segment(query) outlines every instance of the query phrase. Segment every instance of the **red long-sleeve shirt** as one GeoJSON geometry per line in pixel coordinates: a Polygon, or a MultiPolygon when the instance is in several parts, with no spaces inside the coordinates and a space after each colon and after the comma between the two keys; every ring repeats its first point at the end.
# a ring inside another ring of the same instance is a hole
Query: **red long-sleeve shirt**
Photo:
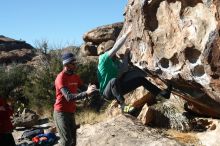
{"type": "Polygon", "coordinates": [[[0,134],[7,133],[8,133],[12,132],[13,128],[12,122],[11,121],[10,116],[12,116],[13,112],[12,108],[10,108],[10,106],[6,103],[2,97],[0,97],[0,134]]]}
{"type": "Polygon", "coordinates": [[[63,94],[62,93],[60,89],[64,87],[68,88],[69,89],[71,93],[77,93],[78,86],[79,88],[83,83],[79,76],[75,74],[71,75],[66,74],[63,69],[63,71],[59,73],[55,81],[56,95],[56,101],[54,105],[54,110],[62,112],[67,112],[74,113],[76,109],[76,105],[75,101],[67,101],[63,94]]]}

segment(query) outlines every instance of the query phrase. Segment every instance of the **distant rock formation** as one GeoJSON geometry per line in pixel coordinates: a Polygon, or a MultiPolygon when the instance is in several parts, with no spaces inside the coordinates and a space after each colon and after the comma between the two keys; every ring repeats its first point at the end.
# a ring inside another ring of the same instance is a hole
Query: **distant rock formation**
{"type": "Polygon", "coordinates": [[[34,56],[33,47],[29,44],[28,44],[24,41],[15,40],[4,36],[2,35],[0,35],[0,64],[3,65],[3,64],[8,65],[14,63],[25,63],[31,60],[34,56]]]}
{"type": "Polygon", "coordinates": [[[89,56],[96,56],[102,53],[106,49],[111,48],[114,44],[114,43],[118,36],[123,26],[123,23],[115,23],[113,24],[107,25],[99,27],[96,28],[84,34],[83,39],[85,42],[86,43],[81,46],[81,52],[86,55],[89,56]]]}
{"type": "MultiPolygon", "coordinates": [[[[176,92],[190,104],[189,108],[196,112],[208,116],[220,118],[220,39],[219,35],[220,31],[220,1],[216,0],[211,1],[199,0],[177,0],[173,1],[169,0],[154,0],[150,1],[146,0],[142,1],[129,0],[128,3],[125,14],[125,20],[122,32],[123,32],[131,25],[133,26],[132,33],[124,45],[132,47],[132,63],[144,70],[148,69],[153,74],[157,76],[166,82],[168,81],[173,84],[176,92]]],[[[123,53],[124,49],[123,49],[118,53],[123,53]]]]}

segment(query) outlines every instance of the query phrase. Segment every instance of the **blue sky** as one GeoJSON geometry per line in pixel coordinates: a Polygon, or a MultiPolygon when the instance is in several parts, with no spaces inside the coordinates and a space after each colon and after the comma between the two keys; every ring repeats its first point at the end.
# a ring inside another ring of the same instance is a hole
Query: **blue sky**
{"type": "Polygon", "coordinates": [[[14,39],[21,39],[33,45],[37,41],[46,39],[50,44],[61,45],[70,44],[79,45],[83,43],[82,37],[84,33],[96,27],[117,22],[124,21],[124,17],[123,14],[128,0],[1,0],[0,27],[0,34],[14,39]]]}

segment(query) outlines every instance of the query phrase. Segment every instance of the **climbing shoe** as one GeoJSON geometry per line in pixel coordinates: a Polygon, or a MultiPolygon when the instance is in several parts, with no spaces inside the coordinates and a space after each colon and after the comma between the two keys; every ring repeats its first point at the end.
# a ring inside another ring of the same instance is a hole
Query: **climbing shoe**
{"type": "Polygon", "coordinates": [[[168,88],[167,88],[163,90],[156,96],[156,100],[162,101],[170,98],[170,96],[172,89],[172,85],[169,85],[168,88]]]}
{"type": "Polygon", "coordinates": [[[133,114],[135,111],[136,110],[133,106],[129,105],[124,105],[122,106],[121,106],[123,114],[124,113],[133,114]]]}

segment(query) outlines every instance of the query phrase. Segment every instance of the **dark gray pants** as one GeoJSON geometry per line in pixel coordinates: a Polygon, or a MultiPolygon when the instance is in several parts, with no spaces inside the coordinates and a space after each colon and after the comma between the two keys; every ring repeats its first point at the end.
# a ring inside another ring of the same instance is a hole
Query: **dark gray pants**
{"type": "Polygon", "coordinates": [[[119,78],[114,78],[110,80],[105,89],[103,93],[104,96],[109,100],[116,98],[116,100],[120,103],[118,104],[122,104],[124,103],[124,99],[123,95],[124,95],[132,91],[141,86],[142,86],[154,95],[156,96],[157,94],[161,92],[161,89],[160,89],[156,86],[150,82],[146,79],[144,73],[139,70],[133,70],[125,73],[119,78]]]}
{"type": "Polygon", "coordinates": [[[62,112],[54,111],[54,119],[58,132],[60,136],[61,146],[75,146],[76,144],[76,129],[75,118],[73,113],[62,112]]]}

